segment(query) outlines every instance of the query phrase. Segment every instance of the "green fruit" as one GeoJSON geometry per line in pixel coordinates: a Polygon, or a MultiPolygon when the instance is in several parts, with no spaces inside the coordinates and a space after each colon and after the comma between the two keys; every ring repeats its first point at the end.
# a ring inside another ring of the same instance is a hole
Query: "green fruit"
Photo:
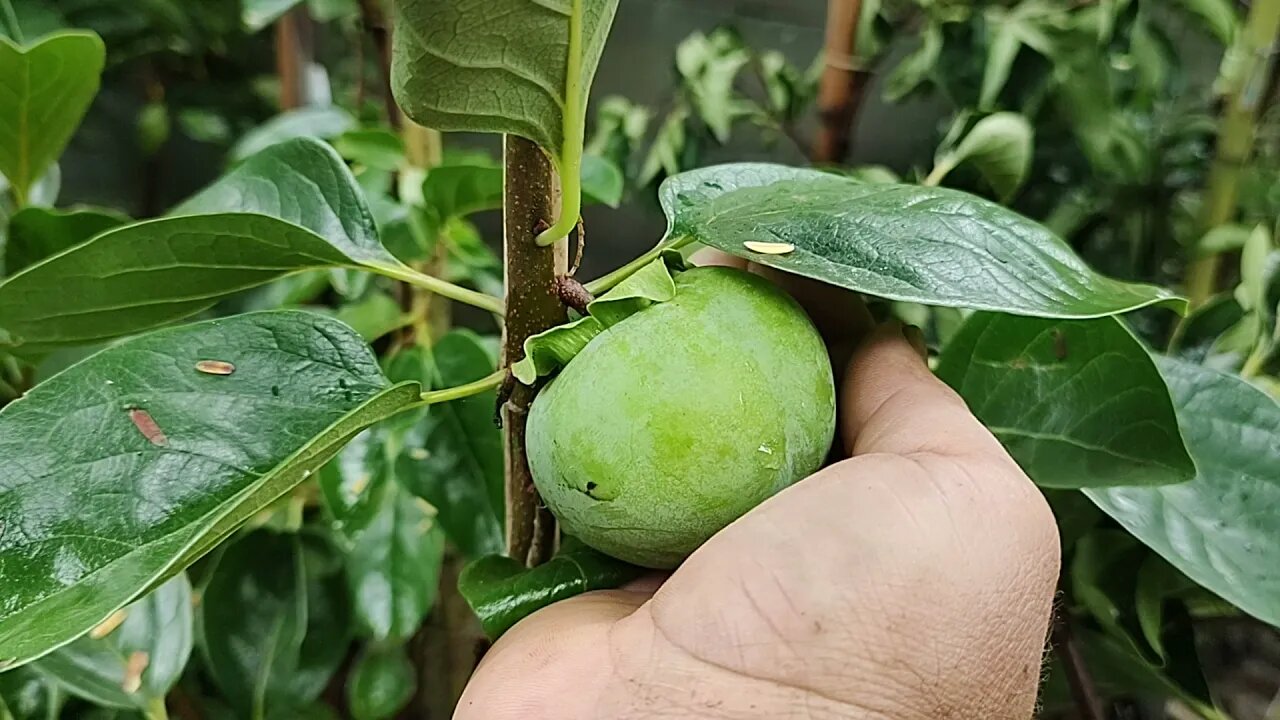
{"type": "Polygon", "coordinates": [[[835,390],[825,345],[801,308],[787,295],[760,277],[729,268],[697,268],[675,276],[676,297],[636,313],[596,336],[536,398],[527,421],[527,450],[535,484],[566,532],[601,551],[635,564],[660,568],[674,567],[716,532],[770,496],[819,468],[830,446],[835,422],[835,390]]]}

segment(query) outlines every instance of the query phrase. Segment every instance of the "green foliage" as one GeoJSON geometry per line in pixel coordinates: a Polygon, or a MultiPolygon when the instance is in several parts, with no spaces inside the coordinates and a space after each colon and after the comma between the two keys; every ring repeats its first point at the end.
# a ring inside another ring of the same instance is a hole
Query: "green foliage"
{"type": "Polygon", "coordinates": [[[403,648],[398,646],[380,647],[371,645],[363,651],[351,672],[347,687],[348,706],[353,720],[384,720],[395,716],[410,701],[417,686],[416,670],[403,648]]]}

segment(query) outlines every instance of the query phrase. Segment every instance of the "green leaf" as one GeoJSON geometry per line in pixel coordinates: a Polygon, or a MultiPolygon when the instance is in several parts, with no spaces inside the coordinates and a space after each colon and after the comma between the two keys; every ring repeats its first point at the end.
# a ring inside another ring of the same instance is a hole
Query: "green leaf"
{"type": "Polygon", "coordinates": [[[376,290],[367,294],[363,299],[342,306],[336,313],[337,319],[353,329],[367,342],[371,343],[396,330],[405,326],[410,320],[395,299],[385,292],[376,290]]]}
{"type": "Polygon", "coordinates": [[[501,167],[495,164],[489,165],[440,165],[428,170],[422,184],[422,201],[425,206],[434,210],[440,218],[460,217],[487,210],[497,209],[501,207],[503,195],[503,172],[501,167]]]}
{"type": "Polygon", "coordinates": [[[244,134],[231,150],[229,154],[232,161],[241,161],[257,154],[274,145],[300,138],[325,139],[334,138],[356,127],[356,120],[345,110],[332,106],[311,106],[285,112],[244,134]]]}
{"type": "Polygon", "coordinates": [[[1028,318],[977,312],[968,320],[944,350],[936,369],[938,376],[958,391],[979,419],[990,428],[1030,477],[1041,486],[1064,488],[1181,483],[1195,477],[1195,467],[1183,443],[1168,389],[1145,347],[1117,320],[1110,318],[1080,321],[1028,318]]]}
{"type": "Polygon", "coordinates": [[[200,638],[205,667],[225,698],[235,705],[240,717],[269,718],[291,718],[320,695],[346,655],[350,642],[346,609],[341,602],[340,583],[336,577],[324,577],[308,566],[301,538],[259,530],[228,547],[205,590],[200,607],[200,638]]]}
{"type": "Polygon", "coordinates": [[[33,184],[45,173],[61,154],[97,93],[105,60],[105,50],[101,39],[94,33],[77,31],[52,34],[27,47],[21,47],[0,36],[0,124],[0,171],[14,188],[19,205],[23,205],[33,184]]]}
{"type": "Polygon", "coordinates": [[[177,209],[178,216],[137,223],[113,230],[31,267],[0,284],[0,326],[13,336],[15,354],[36,355],[61,346],[84,344],[148,330],[198,313],[226,296],[301,271],[325,267],[399,267],[399,263],[379,244],[375,224],[349,171],[332,149],[314,140],[299,139],[267,149],[177,209]],[[69,283],[79,288],[75,294],[65,292],[69,283]]]}
{"type": "Polygon", "coordinates": [[[386,446],[385,434],[371,428],[356,435],[320,473],[318,482],[324,502],[333,522],[333,528],[350,541],[375,520],[382,506],[382,499],[392,475],[387,466],[393,461],[386,446]]]}
{"type": "Polygon", "coordinates": [[[293,7],[299,4],[302,0],[243,0],[242,17],[245,28],[252,32],[256,32],[263,29],[274,22],[293,7]]]}
{"type": "Polygon", "coordinates": [[[577,543],[566,543],[566,547],[551,561],[531,569],[511,558],[498,555],[489,555],[473,562],[464,569],[459,580],[459,591],[479,618],[484,632],[494,640],[526,616],[555,602],[593,590],[616,588],[642,575],[645,570],[610,557],[577,543]]]}
{"type": "Polygon", "coordinates": [[[921,32],[921,45],[899,63],[885,80],[884,99],[889,102],[899,102],[913,92],[930,76],[938,62],[943,44],[942,27],[930,21],[921,32]]]}
{"type": "Polygon", "coordinates": [[[1190,483],[1156,488],[1118,488],[1087,490],[1086,494],[1107,514],[1193,580],[1252,615],[1274,625],[1280,625],[1280,578],[1274,571],[1280,564],[1280,448],[1275,429],[1280,426],[1280,405],[1272,398],[1238,377],[1170,358],[1159,358],[1159,366],[1173,394],[1182,431],[1199,473],[1190,483]]]}
{"type": "MultiPolygon", "coordinates": [[[[437,520],[451,541],[468,557],[477,557],[503,548],[503,449],[501,435],[493,422],[497,394],[489,392],[429,407],[424,419],[406,437],[407,451],[397,458],[397,476],[401,483],[440,511],[437,520]]],[[[494,371],[495,361],[476,334],[457,329],[441,338],[428,355],[420,350],[405,353],[398,361],[404,368],[402,377],[417,377],[437,388],[465,384],[482,378],[494,371]]]]}
{"type": "Polygon", "coordinates": [[[960,143],[937,158],[936,166],[946,171],[966,163],[972,165],[1004,201],[1013,196],[1025,181],[1030,170],[1033,150],[1033,128],[1025,117],[1017,113],[1003,112],[990,115],[977,122],[960,143]]]}
{"type": "Polygon", "coordinates": [[[564,118],[569,83],[568,70],[571,7],[582,3],[582,55],[578,83],[583,108],[619,0],[394,0],[395,26],[398,30],[394,49],[393,82],[396,98],[406,114],[419,123],[436,129],[516,134],[529,139],[558,156],[565,145],[564,118]]]}
{"type": "Polygon", "coordinates": [[[692,99],[694,110],[721,144],[728,142],[734,121],[750,112],[734,89],[737,75],[750,63],[751,55],[737,34],[725,28],[719,28],[708,35],[698,32],[690,36],[677,47],[676,64],[692,99]]]}
{"type": "Polygon", "coordinates": [[[1199,16],[1216,39],[1224,45],[1232,45],[1240,26],[1240,20],[1235,3],[1230,0],[1175,0],[1173,5],[1181,7],[1184,11],[1199,16]]]}
{"type": "Polygon", "coordinates": [[[384,482],[380,507],[368,525],[354,536],[346,558],[347,580],[357,626],[363,635],[375,641],[405,642],[416,632],[436,600],[444,551],[444,536],[437,524],[432,509],[400,488],[394,481],[384,482]]]}
{"type": "Polygon", "coordinates": [[[108,230],[129,222],[127,217],[115,211],[86,208],[63,210],[35,207],[28,207],[16,213],[10,220],[8,240],[4,247],[3,269],[6,274],[14,274],[48,257],[63,251],[108,230]]]}
{"type": "Polygon", "coordinates": [[[332,144],[339,153],[349,161],[371,168],[388,171],[398,170],[405,161],[405,152],[404,143],[400,136],[391,130],[376,128],[350,130],[332,140],[332,144]]]}
{"type": "Polygon", "coordinates": [[[146,710],[152,705],[163,700],[182,675],[192,650],[193,634],[192,588],[185,575],[179,574],[149,594],[120,611],[101,627],[104,637],[85,636],[41,659],[35,667],[56,681],[70,693],[100,705],[126,709],[146,710]],[[123,621],[113,627],[122,615],[123,621]]]}
{"type": "Polygon", "coordinates": [[[582,170],[582,186],[584,203],[598,203],[616,209],[621,203],[625,187],[625,180],[622,170],[609,160],[593,155],[584,155],[582,170]]]}
{"type": "Polygon", "coordinates": [[[82,635],[162,579],[183,569],[245,521],[318,470],[357,432],[420,401],[419,385],[389,385],[371,352],[355,334],[332,319],[303,312],[289,311],[246,315],[164,330],[118,344],[45,381],[0,412],[0,659],[16,664],[38,657],[82,635]],[[197,363],[213,360],[233,364],[230,376],[198,371],[197,363]]]}
{"type": "Polygon", "coordinates": [[[371,646],[365,648],[357,660],[348,680],[347,689],[348,706],[353,720],[385,720],[393,717],[409,703],[417,687],[417,671],[402,646],[371,646]]]}
{"type": "Polygon", "coordinates": [[[1244,247],[1253,232],[1252,228],[1241,224],[1229,223],[1214,227],[1198,240],[1193,248],[1194,254],[1199,257],[1214,255],[1237,251],[1244,247]]]}
{"type": "Polygon", "coordinates": [[[979,96],[979,108],[986,111],[994,108],[999,95],[1007,83],[1016,57],[1024,44],[1051,58],[1054,51],[1053,42],[1040,26],[1057,9],[1038,2],[1025,2],[1008,10],[998,7],[987,9],[987,25],[995,30],[988,47],[988,53],[979,96]]]}
{"type": "Polygon", "coordinates": [[[901,185],[867,185],[838,175],[766,164],[730,164],[693,171],[666,180],[659,195],[670,224],[667,238],[697,241],[761,264],[887,299],[1046,317],[1098,317],[1158,303],[1182,309],[1186,302],[1159,287],[1115,281],[1094,273],[1064,242],[1042,226],[994,203],[955,190],[901,185]],[[793,244],[795,251],[784,254],[759,254],[746,249],[745,240],[793,244]]]}
{"type": "MultiPolygon", "coordinates": [[[[1218,340],[1245,318],[1245,312],[1238,301],[1229,293],[1224,293],[1195,308],[1179,325],[1170,341],[1169,352],[1179,358],[1200,364],[1214,364],[1213,357],[1219,354],[1218,340]]],[[[1234,367],[1237,363],[1233,360],[1230,365],[1234,367]]]]}
{"type": "Polygon", "coordinates": [[[0,717],[4,720],[46,720],[60,717],[61,707],[65,699],[60,690],[55,686],[42,674],[30,667],[25,667],[0,673],[0,717]]]}

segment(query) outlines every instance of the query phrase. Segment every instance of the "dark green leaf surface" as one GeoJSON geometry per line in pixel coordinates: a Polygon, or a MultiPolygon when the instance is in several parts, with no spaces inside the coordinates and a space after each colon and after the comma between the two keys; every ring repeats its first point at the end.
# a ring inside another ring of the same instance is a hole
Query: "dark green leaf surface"
{"type": "Polygon", "coordinates": [[[147,710],[149,705],[162,701],[183,673],[192,649],[193,637],[192,588],[185,575],[179,574],[149,594],[120,611],[124,618],[120,625],[101,638],[85,636],[41,659],[35,667],[56,681],[70,693],[100,705],[126,709],[147,710]],[[130,663],[137,663],[145,668],[138,677],[130,663]]]}
{"type": "Polygon", "coordinates": [[[354,538],[374,520],[382,505],[382,498],[392,475],[388,467],[391,461],[385,442],[385,434],[373,428],[362,432],[349,442],[334,459],[322,469],[318,481],[325,504],[333,521],[334,528],[348,539],[354,538]]]}
{"type": "Polygon", "coordinates": [[[66,696],[42,674],[29,666],[6,672],[0,673],[0,718],[7,720],[46,720],[59,717],[60,708],[66,696]]]}
{"type": "Polygon", "coordinates": [[[0,413],[0,659],[22,663],[75,639],[162,578],[185,567],[255,513],[315,472],[358,431],[419,401],[417,384],[389,386],[369,349],[349,329],[328,318],[298,311],[246,315],[161,331],[111,347],[43,383],[0,413]],[[198,372],[196,364],[210,359],[234,364],[231,376],[198,372]]]}
{"type": "Polygon", "coordinates": [[[23,48],[0,36],[0,170],[21,197],[25,197],[32,186],[59,157],[97,93],[105,60],[105,49],[100,37],[90,32],[69,31],[49,35],[29,47],[23,48]]]}
{"type": "Polygon", "coordinates": [[[423,204],[437,212],[438,217],[444,219],[501,207],[503,188],[503,171],[499,165],[467,165],[460,164],[439,166],[428,170],[422,185],[423,204]]]}
{"type": "Polygon", "coordinates": [[[669,238],[688,238],[768,266],[879,297],[932,305],[962,307],[1044,317],[1094,317],[1115,314],[1156,303],[1182,308],[1186,303],[1158,287],[1119,282],[1094,273],[1064,242],[1042,226],[994,203],[954,190],[903,185],[868,185],[837,175],[767,164],[731,164],[683,173],[664,182],[659,196],[670,223],[669,238]],[[777,255],[756,254],[743,246],[745,240],[793,244],[795,251],[777,255]]]}
{"type": "Polygon", "coordinates": [[[236,705],[239,717],[270,718],[295,718],[299,709],[316,700],[345,656],[350,640],[340,584],[335,577],[320,577],[307,564],[300,537],[259,531],[236,542],[226,551],[205,591],[201,605],[201,646],[206,666],[225,698],[236,705]]]}
{"type": "Polygon", "coordinates": [[[0,326],[13,337],[14,352],[32,356],[63,345],[84,344],[151,329],[189,316],[213,305],[220,298],[304,270],[322,267],[399,264],[379,245],[373,220],[349,171],[332,149],[312,140],[296,140],[268,149],[177,209],[178,216],[124,226],[33,266],[0,284],[0,326]]]}
{"type": "Polygon", "coordinates": [[[938,376],[958,391],[979,419],[988,426],[1035,482],[1047,487],[1096,487],[1122,485],[1154,485],[1183,482],[1195,476],[1195,467],[1182,441],[1172,401],[1156,365],[1140,342],[1116,319],[1057,320],[976,313],[965,323],[943,352],[936,369],[938,376]]]}
{"type": "MultiPolygon", "coordinates": [[[[486,393],[429,407],[423,421],[409,432],[405,440],[407,450],[397,461],[397,478],[410,490],[439,510],[438,521],[451,541],[469,558],[500,550],[502,546],[503,454],[501,435],[493,421],[496,399],[495,392],[486,393]]],[[[427,358],[418,351],[399,360],[406,366],[416,366],[422,378],[438,388],[455,386],[478,380],[493,372],[495,362],[478,337],[469,332],[459,330],[442,337],[432,349],[433,357],[427,358]]],[[[394,367],[390,375],[397,377],[394,367]]]]}
{"type": "Polygon", "coordinates": [[[65,250],[103,232],[129,222],[127,217],[114,211],[83,208],[60,210],[36,207],[27,207],[10,218],[8,239],[4,246],[3,272],[7,275],[12,275],[39,261],[65,250]]]}
{"type": "Polygon", "coordinates": [[[567,542],[565,548],[551,561],[531,569],[511,558],[499,555],[489,555],[473,562],[464,569],[459,579],[459,590],[478,617],[485,632],[490,638],[495,639],[526,616],[555,602],[593,590],[616,588],[642,575],[646,570],[605,555],[576,542],[567,542]]]}
{"type": "Polygon", "coordinates": [[[375,641],[406,642],[417,630],[436,599],[444,550],[444,534],[436,523],[433,510],[392,481],[386,481],[380,507],[367,526],[353,538],[346,560],[348,582],[356,623],[363,635],[375,641]]]}
{"type": "Polygon", "coordinates": [[[416,669],[401,646],[380,647],[371,645],[364,650],[356,662],[348,681],[347,690],[348,704],[353,720],[384,720],[395,716],[412,698],[417,685],[416,669]]]}
{"type": "Polygon", "coordinates": [[[1280,405],[1267,394],[1237,377],[1173,359],[1161,358],[1158,364],[1172,392],[1184,437],[1198,467],[1198,476],[1187,484],[1154,488],[1118,488],[1087,490],[1086,494],[1107,514],[1189,577],[1246,612],[1274,625],[1280,625],[1280,513],[1280,405]]]}
{"type": "MultiPolygon", "coordinates": [[[[564,143],[563,117],[566,98],[571,0],[396,0],[393,5],[398,33],[394,49],[393,82],[396,98],[406,114],[421,124],[438,129],[516,134],[531,140],[558,155],[564,143]]],[[[591,0],[583,5],[581,84],[583,107],[619,0],[591,0]]]]}

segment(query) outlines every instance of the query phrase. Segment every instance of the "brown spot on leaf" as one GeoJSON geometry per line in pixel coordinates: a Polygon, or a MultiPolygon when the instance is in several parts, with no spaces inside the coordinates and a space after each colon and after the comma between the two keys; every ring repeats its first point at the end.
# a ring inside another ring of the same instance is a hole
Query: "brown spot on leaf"
{"type": "Polygon", "coordinates": [[[234,364],[225,361],[213,360],[201,360],[196,363],[195,367],[197,371],[206,374],[225,376],[233,374],[236,369],[234,364]]]}
{"type": "Polygon", "coordinates": [[[129,409],[129,416],[134,425],[145,438],[155,446],[166,446],[168,441],[166,436],[154,419],[147,411],[135,407],[129,409]]]}
{"type": "Polygon", "coordinates": [[[1068,355],[1068,349],[1065,334],[1060,330],[1055,329],[1052,333],[1055,357],[1059,360],[1065,360],[1068,355]]]}

